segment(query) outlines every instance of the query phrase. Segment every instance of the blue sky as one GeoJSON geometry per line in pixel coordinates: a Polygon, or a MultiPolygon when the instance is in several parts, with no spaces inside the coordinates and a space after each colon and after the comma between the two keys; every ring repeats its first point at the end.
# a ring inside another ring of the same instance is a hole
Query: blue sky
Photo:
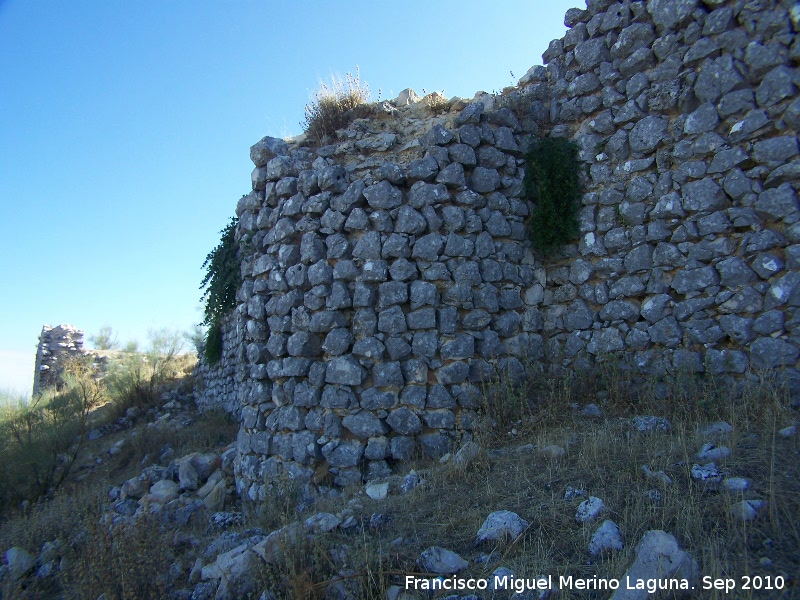
{"type": "Polygon", "coordinates": [[[360,68],[362,79],[389,100],[404,88],[444,91],[446,96],[472,97],[476,91],[499,91],[538,63],[550,40],[564,35],[563,13],[583,0],[431,1],[374,2],[146,0],[137,3],[118,0],[0,0],[0,389],[29,390],[35,350],[42,324],[72,323],[92,335],[105,325],[113,327],[122,343],[133,339],[144,345],[150,328],[187,330],[202,319],[199,286],[202,262],[232,215],[238,198],[250,191],[249,146],[265,135],[282,137],[300,134],[304,105],[320,81],[360,68]]]}

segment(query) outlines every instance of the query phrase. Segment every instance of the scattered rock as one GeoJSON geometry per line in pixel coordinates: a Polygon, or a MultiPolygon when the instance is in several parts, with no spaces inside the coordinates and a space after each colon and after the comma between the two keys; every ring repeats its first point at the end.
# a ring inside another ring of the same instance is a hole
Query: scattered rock
{"type": "Polygon", "coordinates": [[[11,579],[16,581],[21,578],[36,565],[36,559],[21,547],[13,547],[5,552],[5,561],[8,568],[8,574],[11,579]]]}
{"type": "Polygon", "coordinates": [[[504,510],[502,511],[496,511],[490,514],[477,532],[476,544],[488,541],[502,542],[515,540],[529,527],[529,523],[513,512],[504,510]]]}
{"type": "Polygon", "coordinates": [[[468,568],[469,564],[455,552],[440,547],[434,546],[423,551],[420,557],[419,564],[425,571],[444,575],[453,574],[468,568]]]}
{"type": "Polygon", "coordinates": [[[401,491],[404,495],[409,492],[418,486],[422,483],[422,479],[416,471],[412,470],[405,476],[400,486],[401,491]]]}
{"type": "Polygon", "coordinates": [[[612,520],[605,520],[601,525],[594,533],[590,541],[588,548],[590,554],[597,555],[605,551],[615,551],[622,550],[624,546],[620,529],[612,520]]]}
{"type": "Polygon", "coordinates": [[[665,418],[654,416],[635,416],[632,421],[633,426],[638,432],[645,433],[657,432],[661,433],[665,433],[670,431],[672,427],[670,422],[665,418]]]}
{"type": "Polygon", "coordinates": [[[572,487],[573,486],[567,486],[565,490],[564,497],[565,500],[571,500],[575,498],[587,496],[588,494],[586,490],[572,487]]]}
{"type": "Polygon", "coordinates": [[[580,523],[585,523],[596,520],[602,512],[605,511],[606,507],[603,501],[599,497],[589,496],[591,497],[580,504],[576,513],[576,521],[580,523]]]}
{"type": "Polygon", "coordinates": [[[546,457],[552,459],[560,459],[566,456],[566,450],[562,447],[558,445],[549,445],[540,449],[540,453],[546,457]]]}
{"type": "Polygon", "coordinates": [[[758,517],[759,513],[767,504],[764,500],[743,500],[731,506],[731,514],[735,517],[745,521],[753,521],[758,517]]]}
{"type": "Polygon", "coordinates": [[[696,458],[700,460],[708,460],[712,461],[723,460],[729,456],[731,452],[730,448],[726,446],[720,446],[718,447],[710,443],[706,443],[702,447],[696,454],[696,458]]]}
{"type": "MultiPolygon", "coordinates": [[[[671,580],[685,580],[687,589],[691,589],[697,582],[699,578],[699,565],[688,553],[680,549],[676,539],[670,534],[660,530],[651,530],[645,533],[636,550],[636,559],[624,576],[627,580],[634,581],[638,580],[643,581],[652,580],[658,582],[667,583],[671,580]]],[[[651,596],[646,589],[628,589],[628,586],[620,586],[611,597],[612,600],[643,600],[651,596]]]]}
{"type": "Polygon", "coordinates": [[[748,479],[740,477],[726,477],[722,483],[723,488],[727,490],[733,492],[742,492],[747,490],[750,486],[750,482],[748,479]]]}
{"type": "Polygon", "coordinates": [[[328,532],[336,528],[342,523],[342,519],[331,513],[318,513],[305,520],[305,527],[315,533],[328,532]]]}
{"type": "Polygon", "coordinates": [[[386,498],[388,494],[389,486],[388,481],[383,483],[371,483],[367,484],[365,489],[367,496],[374,500],[382,500],[386,498]]]}
{"type": "Polygon", "coordinates": [[[701,483],[706,487],[704,488],[710,491],[716,490],[723,478],[723,476],[718,470],[716,465],[713,462],[702,465],[694,464],[691,469],[691,474],[692,478],[701,483]]]}

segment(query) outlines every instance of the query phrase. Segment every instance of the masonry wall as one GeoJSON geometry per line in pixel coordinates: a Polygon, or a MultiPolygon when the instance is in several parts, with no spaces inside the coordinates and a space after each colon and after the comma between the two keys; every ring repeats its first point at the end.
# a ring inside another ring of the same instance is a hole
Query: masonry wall
{"type": "Polygon", "coordinates": [[[641,373],[660,375],[683,371],[741,375],[748,370],[786,368],[794,386],[797,372],[800,233],[797,196],[799,102],[797,98],[797,10],[791,2],[663,1],[646,2],[591,2],[588,11],[570,10],[565,19],[571,30],[545,52],[550,89],[549,115],[560,131],[579,141],[589,172],[588,192],[583,201],[580,244],[568,250],[569,260],[548,264],[547,293],[543,305],[543,330],[553,342],[548,355],[570,368],[609,352],[623,352],[641,373]]]}
{"type": "Polygon", "coordinates": [[[63,386],[62,377],[65,368],[71,360],[84,356],[83,344],[84,332],[71,325],[63,324],[55,327],[44,325],[41,332],[37,349],[33,385],[33,394],[34,398],[48,388],[57,389],[63,386]]]}
{"type": "Polygon", "coordinates": [[[223,337],[221,358],[217,364],[209,365],[203,360],[198,361],[194,374],[195,379],[194,398],[198,409],[202,411],[220,409],[238,416],[240,412],[243,399],[240,395],[240,387],[243,391],[247,386],[241,385],[247,374],[244,352],[244,323],[242,306],[231,314],[224,318],[222,327],[223,337]]]}
{"type": "Polygon", "coordinates": [[[472,103],[456,101],[443,113],[419,104],[381,103],[374,118],[357,120],[330,145],[314,149],[266,137],[252,148],[254,191],[239,202],[239,236],[246,253],[238,314],[244,324],[243,375],[236,385],[242,419],[236,468],[238,491],[256,500],[280,473],[306,480],[329,472],[338,485],[384,475],[418,449],[435,458],[450,449],[458,433],[471,430],[483,380],[496,373],[521,378],[526,363],[535,362],[555,376],[592,368],[596,361],[613,355],[648,377],[668,377],[684,371],[735,377],[778,369],[794,387],[797,378],[800,235],[798,204],[798,71],[797,13],[790,2],[667,0],[620,2],[600,0],[566,13],[567,33],[544,53],[545,67],[533,67],[516,88],[499,97],[479,94],[472,103]],[[586,169],[580,240],[552,259],[533,256],[524,224],[531,208],[521,195],[524,170],[522,152],[534,135],[565,136],[577,140],[586,169]]]}

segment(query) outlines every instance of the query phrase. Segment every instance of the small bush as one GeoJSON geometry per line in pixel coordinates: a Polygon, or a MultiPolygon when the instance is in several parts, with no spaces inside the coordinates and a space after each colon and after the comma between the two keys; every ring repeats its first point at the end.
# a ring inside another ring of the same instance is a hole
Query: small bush
{"type": "Polygon", "coordinates": [[[239,428],[238,423],[226,412],[219,410],[209,410],[199,415],[190,428],[175,429],[156,427],[148,427],[137,430],[128,437],[129,442],[123,446],[119,461],[120,465],[139,465],[150,464],[142,461],[147,457],[150,463],[155,462],[166,446],[170,446],[179,457],[194,452],[203,452],[223,446],[236,438],[239,428]]]}
{"type": "Polygon", "coordinates": [[[58,488],[69,474],[85,441],[89,426],[89,410],[98,404],[102,397],[102,388],[94,376],[90,365],[85,361],[76,360],[65,369],[64,381],[65,385],[61,391],[49,390],[35,397],[29,402],[5,403],[0,421],[0,449],[3,459],[0,469],[0,512],[22,500],[33,500],[58,488]]]}
{"type": "Polygon", "coordinates": [[[122,353],[119,358],[109,364],[109,371],[104,381],[109,393],[115,404],[115,413],[121,417],[129,407],[149,407],[158,402],[159,388],[170,379],[180,375],[183,341],[180,333],[167,330],[149,332],[150,344],[146,353],[122,353]]]}
{"type": "Polygon", "coordinates": [[[308,138],[312,141],[319,142],[326,136],[333,135],[339,129],[345,128],[354,120],[368,115],[370,111],[367,105],[372,94],[367,83],[361,81],[359,68],[357,66],[355,75],[348,72],[344,79],[333,77],[331,84],[322,83],[319,88],[312,95],[309,102],[305,107],[305,119],[301,123],[308,138]]]}
{"type": "Polygon", "coordinates": [[[97,334],[89,337],[89,341],[93,344],[94,348],[98,350],[112,350],[118,348],[117,336],[110,326],[102,326],[97,334]]]}
{"type": "Polygon", "coordinates": [[[517,118],[521,119],[530,115],[531,104],[533,100],[532,96],[528,90],[529,88],[523,89],[513,89],[505,93],[495,95],[496,108],[508,108],[514,113],[517,118]]]}
{"type": "Polygon", "coordinates": [[[444,113],[448,111],[451,105],[450,101],[444,94],[444,90],[441,92],[433,92],[424,96],[422,100],[428,107],[431,112],[436,115],[444,113]]]}
{"type": "Polygon", "coordinates": [[[563,138],[542,138],[534,141],[525,156],[526,164],[526,172],[524,187],[526,197],[535,204],[528,222],[534,248],[547,256],[560,246],[574,240],[579,234],[578,212],[582,193],[579,172],[578,149],[575,143],[563,138]]]}
{"type": "Polygon", "coordinates": [[[194,325],[190,331],[184,332],[183,336],[186,341],[190,343],[198,357],[203,355],[206,335],[206,331],[202,325],[194,325]]]}

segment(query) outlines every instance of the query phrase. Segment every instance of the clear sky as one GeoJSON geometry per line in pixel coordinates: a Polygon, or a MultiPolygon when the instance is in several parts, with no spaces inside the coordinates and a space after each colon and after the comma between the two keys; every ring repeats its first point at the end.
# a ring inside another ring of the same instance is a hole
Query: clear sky
{"type": "Polygon", "coordinates": [[[284,137],[300,134],[304,105],[319,82],[360,67],[361,78],[388,100],[407,87],[470,98],[478,91],[501,91],[538,63],[550,40],[564,35],[563,13],[583,0],[286,1],[250,0],[80,0],[0,0],[0,384],[0,388],[28,392],[41,325],[70,323],[86,331],[87,338],[107,324],[118,332],[119,341],[145,344],[149,328],[187,330],[202,320],[199,285],[204,257],[216,244],[240,197],[250,191],[249,147],[265,135],[284,137]]]}

